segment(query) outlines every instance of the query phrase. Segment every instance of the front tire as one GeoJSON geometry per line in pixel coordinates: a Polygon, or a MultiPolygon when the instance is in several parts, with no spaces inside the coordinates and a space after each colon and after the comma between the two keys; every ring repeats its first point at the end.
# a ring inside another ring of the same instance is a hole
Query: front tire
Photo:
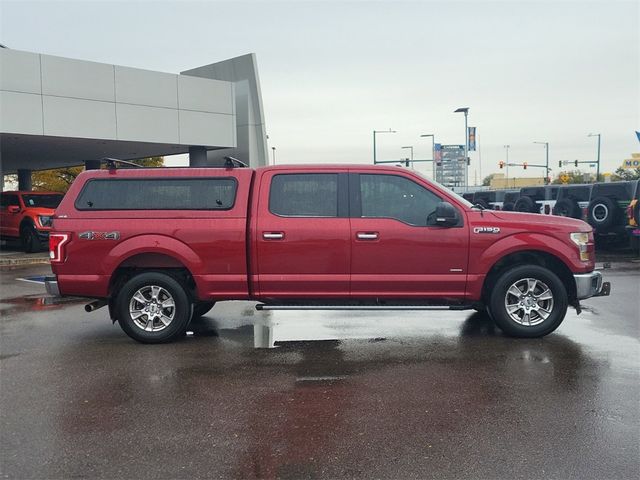
{"type": "Polygon", "coordinates": [[[138,275],[130,279],[123,287],[118,294],[116,304],[120,326],[128,336],[141,343],[166,343],[182,336],[184,332],[192,314],[192,304],[183,286],[174,278],[166,274],[158,272],[146,272],[138,275]]]}
{"type": "Polygon", "coordinates": [[[508,270],[499,277],[491,293],[489,305],[491,314],[495,322],[507,335],[527,338],[544,336],[555,330],[561,323],[565,317],[568,306],[568,297],[566,289],[557,275],[543,267],[532,265],[525,265],[508,270]]]}
{"type": "Polygon", "coordinates": [[[23,249],[27,253],[39,252],[42,248],[42,246],[34,226],[28,225],[22,228],[20,236],[23,249]]]}

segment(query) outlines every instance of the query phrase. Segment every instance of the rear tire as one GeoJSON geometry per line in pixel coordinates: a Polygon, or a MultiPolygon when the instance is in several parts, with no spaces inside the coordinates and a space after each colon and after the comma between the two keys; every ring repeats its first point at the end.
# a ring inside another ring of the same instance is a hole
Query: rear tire
{"type": "Polygon", "coordinates": [[[553,214],[557,216],[562,216],[572,218],[580,218],[580,209],[577,202],[571,198],[563,198],[557,202],[553,209],[553,214]]]}
{"type": "Polygon", "coordinates": [[[565,317],[568,306],[568,297],[566,289],[560,279],[552,272],[546,268],[534,265],[526,265],[509,269],[500,276],[492,289],[489,301],[491,315],[496,323],[507,335],[527,338],[544,336],[555,330],[561,323],[565,317]]]}
{"type": "Polygon", "coordinates": [[[527,196],[522,196],[515,202],[514,206],[514,210],[520,212],[535,213],[539,213],[538,207],[535,201],[531,197],[527,196]]]}
{"type": "Polygon", "coordinates": [[[116,303],[119,324],[128,336],[141,343],[166,343],[182,336],[192,315],[192,304],[183,286],[174,278],[166,274],[158,272],[147,272],[135,276],[125,283],[117,296],[116,303]]]}

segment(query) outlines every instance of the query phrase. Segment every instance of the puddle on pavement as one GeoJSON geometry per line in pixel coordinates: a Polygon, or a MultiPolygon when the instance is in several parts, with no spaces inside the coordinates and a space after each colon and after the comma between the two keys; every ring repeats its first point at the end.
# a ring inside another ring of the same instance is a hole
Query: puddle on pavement
{"type": "Polygon", "coordinates": [[[42,295],[34,295],[30,296],[26,296],[4,299],[0,302],[0,314],[4,315],[8,315],[16,313],[29,312],[36,312],[60,309],[66,305],[71,305],[86,302],[86,299],[71,297],[57,297],[42,295]]]}

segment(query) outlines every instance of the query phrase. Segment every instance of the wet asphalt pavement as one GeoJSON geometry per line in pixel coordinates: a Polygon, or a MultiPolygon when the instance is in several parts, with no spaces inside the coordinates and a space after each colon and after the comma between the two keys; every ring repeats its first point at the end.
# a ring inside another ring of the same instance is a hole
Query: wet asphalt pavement
{"type": "Polygon", "coordinates": [[[526,340],[506,338],[481,314],[465,312],[258,312],[247,301],[219,304],[181,341],[166,345],[138,345],[109,321],[106,308],[87,315],[79,302],[51,303],[43,298],[43,286],[14,280],[18,277],[47,273],[47,266],[0,272],[1,474],[4,478],[422,478],[638,478],[640,471],[640,263],[616,264],[605,275],[612,283],[612,297],[587,300],[579,317],[572,308],[560,328],[546,338],[526,340]]]}

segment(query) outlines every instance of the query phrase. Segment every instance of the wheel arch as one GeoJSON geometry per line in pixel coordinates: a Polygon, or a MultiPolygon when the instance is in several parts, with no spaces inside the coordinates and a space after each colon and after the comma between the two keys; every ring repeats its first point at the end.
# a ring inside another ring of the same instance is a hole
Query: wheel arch
{"type": "Polygon", "coordinates": [[[573,273],[564,261],[558,257],[550,253],[539,250],[523,250],[510,253],[499,259],[491,266],[484,280],[481,295],[483,302],[487,303],[491,285],[495,284],[496,280],[506,271],[510,268],[519,265],[537,265],[548,269],[558,276],[567,289],[567,295],[571,304],[576,298],[576,288],[573,273]]]}

